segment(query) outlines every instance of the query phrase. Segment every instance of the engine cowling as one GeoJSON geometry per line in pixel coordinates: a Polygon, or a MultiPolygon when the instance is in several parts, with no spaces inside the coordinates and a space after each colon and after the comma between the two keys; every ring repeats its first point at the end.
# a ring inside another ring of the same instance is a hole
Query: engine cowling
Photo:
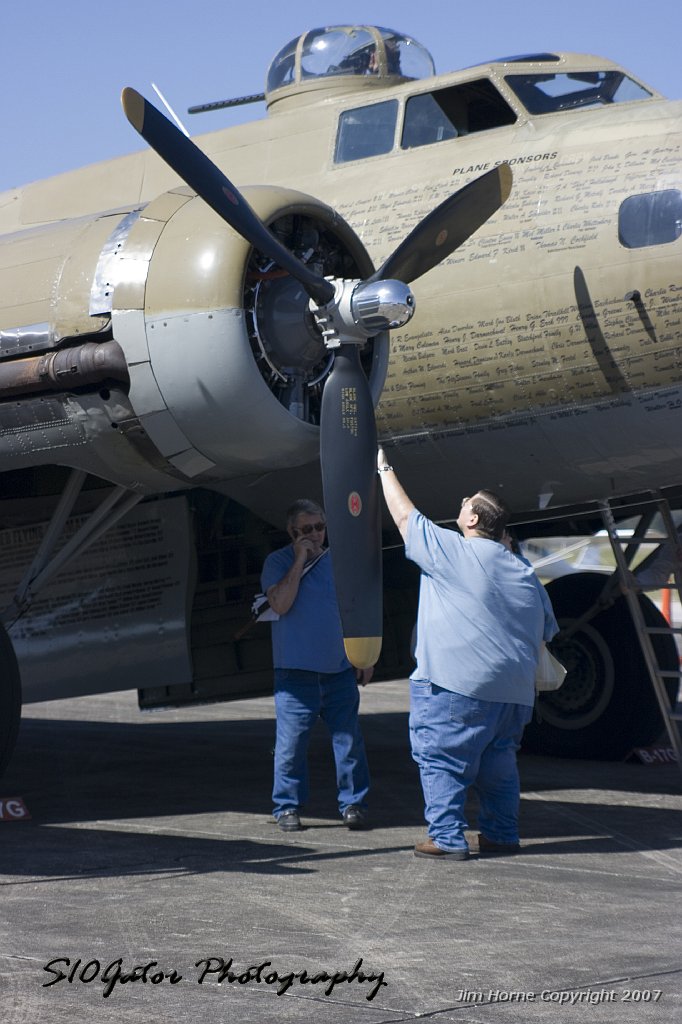
{"type": "MultiPolygon", "coordinates": [[[[113,336],[125,353],[130,375],[129,402],[146,436],[172,467],[194,482],[305,464],[318,456],[318,403],[332,360],[308,310],[308,298],[300,284],[264,259],[191,191],[182,189],[163,195],[146,207],[128,233],[111,267],[115,282],[111,307],[113,336]]],[[[354,232],[332,209],[312,198],[287,189],[255,187],[243,190],[251,206],[290,249],[324,275],[364,277],[373,270],[368,255],[354,232]]],[[[383,335],[371,340],[364,358],[375,400],[381,391],[387,364],[387,338],[383,335]]]]}
{"type": "MultiPolygon", "coordinates": [[[[318,458],[320,397],[333,360],[308,309],[308,297],[296,281],[257,252],[187,187],[162,194],[143,208],[107,212],[83,219],[45,225],[12,237],[4,250],[0,276],[0,450],[17,468],[57,461],[124,485],[150,491],[228,480],[245,475],[306,464],[318,458]]],[[[364,278],[373,271],[369,256],[352,229],[327,205],[293,190],[268,187],[243,189],[254,209],[292,251],[323,275],[364,278]]],[[[388,338],[384,332],[367,343],[362,358],[375,402],[381,393],[388,361],[388,338]]]]}

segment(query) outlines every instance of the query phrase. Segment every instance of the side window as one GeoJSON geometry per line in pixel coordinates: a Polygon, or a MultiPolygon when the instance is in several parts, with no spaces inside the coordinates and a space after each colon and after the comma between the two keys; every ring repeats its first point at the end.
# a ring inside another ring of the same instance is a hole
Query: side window
{"type": "Polygon", "coordinates": [[[627,248],[638,248],[669,243],[678,239],[682,233],[682,191],[671,189],[658,192],[631,196],[624,200],[619,209],[619,242],[627,248]]]}
{"type": "Polygon", "coordinates": [[[357,108],[343,112],[340,116],[334,157],[336,164],[387,153],[393,148],[395,137],[398,106],[397,99],[357,108]]]}
{"type": "Polygon", "coordinates": [[[413,97],[407,101],[401,144],[402,148],[409,148],[421,146],[453,138],[462,133],[461,126],[459,130],[439,105],[435,97],[431,93],[413,97]]]}
{"type": "Polygon", "coordinates": [[[515,123],[516,114],[488,79],[481,79],[429,93],[414,96],[407,100],[401,145],[405,149],[426,145],[464,135],[515,123]]]}

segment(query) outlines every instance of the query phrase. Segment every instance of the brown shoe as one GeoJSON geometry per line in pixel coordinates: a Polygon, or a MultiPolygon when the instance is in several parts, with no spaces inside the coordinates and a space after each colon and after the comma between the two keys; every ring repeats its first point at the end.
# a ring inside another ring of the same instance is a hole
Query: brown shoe
{"type": "Polygon", "coordinates": [[[489,839],[482,834],[478,835],[479,856],[504,855],[511,855],[520,852],[521,847],[519,843],[499,843],[489,839]]]}
{"type": "Polygon", "coordinates": [[[415,845],[414,850],[415,856],[428,858],[433,860],[440,859],[449,859],[461,861],[469,858],[469,854],[468,850],[464,849],[453,851],[448,851],[441,849],[429,836],[426,840],[415,845]]]}

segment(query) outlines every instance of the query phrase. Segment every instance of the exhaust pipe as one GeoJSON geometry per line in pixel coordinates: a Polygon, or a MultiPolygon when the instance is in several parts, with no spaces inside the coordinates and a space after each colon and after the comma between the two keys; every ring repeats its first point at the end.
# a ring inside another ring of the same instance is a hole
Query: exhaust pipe
{"type": "Polygon", "coordinates": [[[0,400],[7,400],[19,395],[49,391],[70,391],[98,384],[106,380],[112,380],[125,385],[129,384],[128,366],[123,351],[116,341],[99,343],[88,342],[80,346],[62,349],[42,355],[8,361],[0,361],[0,400]]]}

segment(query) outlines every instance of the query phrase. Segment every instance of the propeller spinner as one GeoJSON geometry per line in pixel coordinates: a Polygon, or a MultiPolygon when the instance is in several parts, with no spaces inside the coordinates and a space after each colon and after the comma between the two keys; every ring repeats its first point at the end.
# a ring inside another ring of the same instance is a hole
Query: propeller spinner
{"type": "Polygon", "coordinates": [[[382,630],[382,589],[379,499],[376,472],[376,429],[372,396],[358,353],[369,337],[407,323],[415,311],[415,301],[408,284],[430,270],[462,244],[504,203],[511,189],[512,174],[508,164],[501,164],[449,197],[421,221],[374,274],[365,281],[338,279],[331,281],[314,272],[278,241],[237,189],[210,159],[157,109],[132,88],[122,90],[122,108],[133,127],[178,175],[248,242],[298,280],[310,298],[310,308],[327,348],[335,353],[334,365],[323,391],[320,424],[320,450],[325,508],[346,652],[352,664],[362,669],[375,663],[380,653],[382,630]]]}

